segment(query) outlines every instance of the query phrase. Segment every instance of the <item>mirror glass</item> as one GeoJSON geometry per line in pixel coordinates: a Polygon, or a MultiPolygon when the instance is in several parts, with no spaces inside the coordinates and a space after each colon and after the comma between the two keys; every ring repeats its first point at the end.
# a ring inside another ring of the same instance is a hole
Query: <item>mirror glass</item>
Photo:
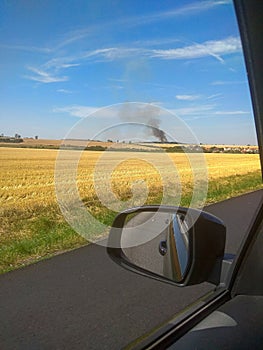
{"type": "Polygon", "coordinates": [[[177,212],[158,212],[144,211],[130,214],[127,215],[121,236],[121,247],[126,259],[137,266],[177,282],[181,282],[186,273],[189,261],[189,252],[188,225],[185,215],[177,212]]]}

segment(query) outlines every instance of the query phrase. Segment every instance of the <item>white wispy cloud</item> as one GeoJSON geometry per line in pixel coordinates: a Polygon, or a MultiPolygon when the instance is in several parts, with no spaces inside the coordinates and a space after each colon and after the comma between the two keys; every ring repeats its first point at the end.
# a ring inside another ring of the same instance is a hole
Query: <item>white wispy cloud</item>
{"type": "Polygon", "coordinates": [[[90,35],[91,35],[94,29],[94,27],[86,27],[88,28],[77,29],[69,32],[65,34],[64,38],[56,45],[55,50],[57,50],[66,46],[73,44],[73,43],[85,38],[90,35]]]}
{"type": "MultiPolygon", "coordinates": [[[[8,49],[17,50],[29,51],[43,53],[55,53],[66,47],[74,44],[90,36],[92,37],[97,33],[101,32],[101,30],[111,31],[117,27],[124,26],[130,27],[135,26],[140,26],[162,21],[178,17],[186,16],[190,16],[211,10],[220,6],[231,4],[231,0],[206,0],[202,1],[198,1],[179,7],[167,10],[168,11],[161,11],[154,13],[150,13],[146,15],[140,15],[121,18],[117,20],[105,22],[98,25],[92,25],[67,32],[61,37],[56,39],[51,43],[42,47],[31,46],[29,45],[1,44],[0,47],[8,49]]],[[[156,40],[145,42],[145,46],[152,45],[159,45],[164,43],[164,39],[156,40]]],[[[174,37],[166,40],[166,43],[177,41],[174,37]]]]}
{"type": "Polygon", "coordinates": [[[43,68],[47,70],[52,70],[50,69],[56,70],[65,69],[79,66],[80,64],[80,63],[76,61],[79,60],[80,56],[60,56],[62,57],[58,57],[50,59],[48,61],[43,64],[43,68]]]}
{"type": "Polygon", "coordinates": [[[212,105],[208,106],[197,106],[193,108],[186,108],[179,110],[175,110],[175,114],[177,112],[179,116],[183,116],[185,121],[189,121],[203,119],[209,119],[214,118],[219,116],[223,117],[232,116],[239,116],[252,114],[250,112],[241,110],[225,111],[220,111],[215,109],[215,105],[212,105]]]}
{"type": "Polygon", "coordinates": [[[223,94],[221,93],[215,93],[217,94],[213,94],[205,98],[208,100],[217,100],[221,98],[222,98],[223,94]]]}
{"type": "Polygon", "coordinates": [[[75,50],[70,51],[70,46],[88,36],[92,37],[102,31],[116,29],[116,26],[124,25],[128,26],[139,25],[143,25],[147,23],[156,22],[183,15],[192,15],[199,12],[206,11],[215,7],[228,4],[229,0],[224,0],[212,1],[211,0],[194,2],[185,6],[156,13],[151,13],[144,16],[136,16],[125,18],[121,18],[116,21],[111,21],[97,25],[79,29],[66,33],[64,37],[60,38],[53,46],[45,47],[27,47],[22,46],[18,49],[37,51],[50,55],[50,59],[38,67],[27,67],[34,74],[24,75],[25,78],[43,83],[52,83],[65,81],[69,79],[68,75],[62,75],[61,71],[82,65],[87,62],[109,62],[135,57],[150,59],[158,59],[162,60],[191,59],[210,56],[214,57],[221,62],[225,62],[221,56],[239,51],[241,47],[239,38],[232,37],[213,41],[207,41],[203,43],[193,43],[189,45],[179,46],[180,41],[176,38],[159,38],[143,42],[138,41],[136,46],[136,42],[126,46],[98,47],[95,49],[87,50],[86,52],[75,50]],[[152,48],[164,44],[173,44],[177,47],[168,49],[154,49],[152,48]],[[71,52],[75,52],[73,56],[71,52]]]}
{"type": "Polygon", "coordinates": [[[221,93],[217,93],[215,94],[214,94],[207,96],[199,94],[193,94],[175,95],[176,99],[184,101],[189,101],[204,100],[215,101],[221,98],[222,98],[223,94],[221,93]]]}
{"type": "Polygon", "coordinates": [[[73,92],[73,91],[65,89],[57,89],[56,91],[60,93],[68,94],[72,94],[73,92]]]}
{"type": "MultiPolygon", "coordinates": [[[[214,57],[221,62],[225,62],[221,56],[238,52],[241,50],[241,46],[240,39],[236,37],[230,37],[221,40],[207,41],[203,43],[189,45],[172,49],[160,50],[146,48],[122,47],[114,47],[102,48],[80,53],[73,56],[63,56],[50,59],[39,68],[29,67],[27,68],[35,74],[25,77],[29,79],[44,83],[48,83],[59,82],[68,80],[68,76],[58,76],[59,71],[79,66],[87,61],[95,62],[106,61],[113,61],[125,59],[132,57],[142,57],[150,59],[172,60],[193,59],[210,56],[214,57]]],[[[216,81],[211,83],[211,85],[222,85],[227,82],[216,81]]],[[[186,95],[177,95],[182,98],[190,100],[191,98],[186,95]]],[[[192,97],[192,100],[197,98],[196,97],[192,97]]]]}
{"type": "Polygon", "coordinates": [[[131,47],[110,47],[91,50],[74,57],[64,57],[51,60],[46,63],[47,67],[52,67],[74,66],[79,65],[81,61],[90,60],[97,60],[111,61],[133,57],[137,56],[154,59],[175,60],[180,59],[192,59],[210,56],[214,57],[221,62],[225,62],[221,56],[234,53],[241,51],[241,43],[239,37],[229,37],[221,40],[209,41],[202,43],[197,43],[187,46],[161,50],[131,47]]]}
{"type": "Polygon", "coordinates": [[[26,66],[26,68],[30,71],[34,73],[34,75],[25,75],[24,78],[25,78],[43,83],[48,83],[61,82],[69,80],[69,77],[64,75],[62,76],[59,75],[59,72],[74,67],[80,66],[81,62],[76,62],[80,57],[65,56],[63,57],[59,57],[50,59],[43,64],[39,67],[26,66]]]}
{"type": "Polygon", "coordinates": [[[176,95],[176,99],[186,101],[192,101],[200,99],[203,96],[199,95],[176,95]]]}
{"type": "Polygon", "coordinates": [[[233,111],[215,111],[214,114],[217,115],[237,115],[250,114],[250,112],[246,111],[239,110],[235,110],[233,111]]]}
{"type": "Polygon", "coordinates": [[[128,79],[122,78],[108,78],[109,81],[112,81],[122,83],[128,82],[128,79]]]}
{"type": "Polygon", "coordinates": [[[108,89],[112,89],[121,90],[125,88],[121,85],[110,85],[112,86],[107,86],[108,89]]]}
{"type": "Polygon", "coordinates": [[[72,64],[68,63],[70,64],[63,63],[65,64],[61,64],[59,68],[60,69],[64,69],[74,67],[80,66],[80,63],[70,63],[72,64]]]}
{"type": "Polygon", "coordinates": [[[26,68],[35,74],[33,75],[26,75],[25,78],[35,81],[43,83],[51,83],[67,81],[69,77],[65,76],[60,76],[62,77],[52,75],[52,73],[33,67],[28,67],[26,68]]]}
{"type": "Polygon", "coordinates": [[[173,109],[172,112],[180,116],[191,116],[198,115],[206,113],[210,113],[214,110],[215,106],[216,105],[208,104],[206,105],[199,105],[188,107],[176,109],[173,109]]]}
{"type": "Polygon", "coordinates": [[[245,80],[243,81],[215,81],[210,84],[214,86],[227,85],[231,85],[242,84],[246,82],[245,80]]]}
{"type": "Polygon", "coordinates": [[[232,2],[229,0],[216,1],[212,1],[206,0],[208,1],[199,1],[195,2],[179,7],[166,11],[162,11],[157,13],[153,13],[143,16],[136,16],[128,18],[124,18],[119,21],[122,24],[133,26],[145,25],[150,23],[163,21],[164,20],[170,19],[181,16],[192,16],[199,13],[204,12],[219,6],[230,4],[232,2]]]}
{"type": "Polygon", "coordinates": [[[96,107],[95,107],[79,105],[72,105],[74,106],[57,107],[53,109],[53,112],[56,113],[66,113],[72,116],[80,118],[84,118],[98,111],[100,109],[96,107]]]}
{"type": "Polygon", "coordinates": [[[131,55],[136,56],[145,51],[145,50],[134,48],[127,48],[112,47],[108,48],[102,48],[79,53],[76,53],[73,57],[72,55],[53,58],[49,60],[43,64],[43,68],[47,70],[52,70],[57,71],[70,68],[79,66],[85,62],[112,61],[120,59],[124,59],[131,56],[131,55]]]}
{"type": "Polygon", "coordinates": [[[241,51],[241,40],[237,37],[230,37],[221,40],[207,41],[203,43],[194,43],[193,45],[187,46],[180,48],[161,50],[152,50],[152,57],[158,57],[158,58],[171,60],[178,59],[192,59],[210,56],[214,57],[221,62],[225,61],[220,57],[229,54],[235,53],[241,51]]]}
{"type": "Polygon", "coordinates": [[[229,1],[199,1],[197,2],[191,3],[185,6],[176,9],[161,13],[160,15],[151,16],[150,18],[155,19],[161,18],[161,19],[178,16],[187,15],[191,15],[209,10],[218,6],[228,4],[231,2],[229,1]]]}
{"type": "Polygon", "coordinates": [[[228,116],[233,115],[231,116],[238,115],[244,115],[251,114],[251,112],[242,110],[218,110],[216,104],[199,104],[201,105],[196,105],[194,106],[176,109],[172,109],[174,113],[179,115],[180,116],[184,116],[195,117],[192,119],[196,119],[209,118],[215,116],[228,116]]]}
{"type": "Polygon", "coordinates": [[[112,47],[110,48],[97,49],[95,50],[89,51],[84,55],[80,58],[82,59],[97,58],[101,58],[110,61],[126,58],[128,57],[141,55],[145,56],[148,50],[137,48],[116,47],[112,47]]]}
{"type": "Polygon", "coordinates": [[[203,1],[198,1],[179,7],[175,8],[165,11],[161,11],[154,13],[150,13],[146,15],[142,15],[126,17],[121,18],[117,20],[100,23],[100,25],[90,25],[90,26],[71,31],[65,34],[63,38],[61,38],[59,43],[54,46],[53,50],[57,50],[59,49],[75,43],[88,37],[93,35],[101,30],[105,30],[109,31],[113,28],[126,26],[127,27],[147,25],[148,24],[162,21],[178,17],[187,16],[192,16],[199,13],[208,11],[220,6],[225,5],[231,4],[231,0],[205,0],[203,1]]]}

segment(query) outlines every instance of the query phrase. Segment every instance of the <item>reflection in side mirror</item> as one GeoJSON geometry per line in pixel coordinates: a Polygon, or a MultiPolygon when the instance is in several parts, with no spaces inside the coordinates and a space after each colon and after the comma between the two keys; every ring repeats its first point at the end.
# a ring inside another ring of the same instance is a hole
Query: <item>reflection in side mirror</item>
{"type": "Polygon", "coordinates": [[[166,275],[171,279],[177,281],[182,281],[186,273],[189,259],[189,244],[188,233],[189,229],[184,215],[176,214],[172,214],[171,221],[168,228],[167,237],[167,244],[169,248],[169,260],[164,260],[164,276],[166,275]]]}
{"type": "Polygon", "coordinates": [[[118,215],[113,223],[108,242],[108,254],[116,261],[123,266],[139,273],[168,281],[172,281],[180,285],[188,285],[208,281],[216,284],[219,283],[222,262],[224,254],[225,238],[226,232],[225,227],[219,219],[207,213],[192,209],[172,207],[150,206],[145,206],[128,210],[118,215]]]}
{"type": "Polygon", "coordinates": [[[182,280],[186,272],[189,258],[188,243],[188,235],[187,226],[184,221],[184,216],[178,214],[162,212],[139,212],[128,214],[123,227],[121,239],[121,246],[127,259],[136,265],[178,282],[182,280]],[[144,244],[138,244],[146,231],[149,238],[144,244]]]}

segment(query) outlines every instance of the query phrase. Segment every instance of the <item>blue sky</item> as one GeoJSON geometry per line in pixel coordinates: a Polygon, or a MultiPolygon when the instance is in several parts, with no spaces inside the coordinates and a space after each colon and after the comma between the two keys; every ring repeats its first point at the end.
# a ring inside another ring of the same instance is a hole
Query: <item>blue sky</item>
{"type": "MultiPolygon", "coordinates": [[[[1,103],[0,107],[1,133],[8,135],[20,134],[24,137],[37,135],[41,138],[63,138],[74,125],[88,115],[94,113],[86,124],[86,137],[91,138],[99,130],[98,126],[105,127],[125,120],[118,115],[99,108],[126,102],[137,102],[150,103],[170,111],[188,125],[201,143],[248,144],[257,144],[252,110],[241,45],[232,2],[227,0],[209,1],[178,1],[136,0],[58,1],[10,0],[0,2],[0,45],[1,103]]],[[[160,113],[158,127],[175,135],[176,122],[160,113]]],[[[133,121],[145,122],[142,114],[133,121]]],[[[129,139],[129,131],[127,127],[125,137],[129,139]]],[[[132,121],[130,115],[127,121],[132,121]]]]}

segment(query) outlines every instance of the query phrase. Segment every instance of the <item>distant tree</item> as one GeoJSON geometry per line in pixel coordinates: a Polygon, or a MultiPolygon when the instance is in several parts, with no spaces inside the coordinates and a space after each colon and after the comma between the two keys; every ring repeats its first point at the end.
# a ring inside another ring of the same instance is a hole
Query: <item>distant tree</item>
{"type": "Polygon", "coordinates": [[[16,133],[15,135],[15,139],[20,139],[21,137],[22,136],[16,133]]]}
{"type": "Polygon", "coordinates": [[[114,142],[110,139],[108,139],[107,142],[114,142]]]}
{"type": "Polygon", "coordinates": [[[35,138],[35,140],[38,140],[38,135],[36,135],[35,138]]]}

